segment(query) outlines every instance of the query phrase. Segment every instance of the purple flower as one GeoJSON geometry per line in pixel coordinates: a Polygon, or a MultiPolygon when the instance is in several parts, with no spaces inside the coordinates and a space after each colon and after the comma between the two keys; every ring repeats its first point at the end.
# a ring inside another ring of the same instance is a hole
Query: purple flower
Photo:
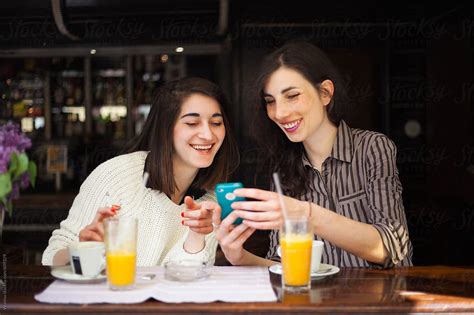
{"type": "MultiPolygon", "coordinates": [[[[9,167],[12,153],[22,154],[32,146],[31,140],[22,133],[19,125],[11,122],[7,122],[9,123],[0,125],[0,174],[8,172],[9,167]]],[[[4,196],[9,201],[18,198],[20,193],[20,189],[24,189],[28,187],[30,183],[29,172],[25,172],[19,176],[21,177],[12,178],[12,190],[8,195],[4,196]]],[[[0,212],[8,208],[8,204],[3,204],[1,199],[0,202],[0,212]]]]}
{"type": "Polygon", "coordinates": [[[31,147],[31,140],[23,134],[22,134],[18,125],[10,122],[6,124],[1,126],[0,127],[0,147],[9,148],[13,148],[17,152],[23,152],[27,149],[31,147]]]}
{"type": "Polygon", "coordinates": [[[21,189],[25,189],[28,188],[30,181],[29,182],[29,177],[27,172],[26,172],[22,174],[20,178],[20,185],[21,189]]]}
{"type": "Polygon", "coordinates": [[[10,200],[17,199],[19,197],[20,187],[19,183],[16,180],[12,185],[12,190],[9,196],[7,197],[9,201],[10,200]]]}

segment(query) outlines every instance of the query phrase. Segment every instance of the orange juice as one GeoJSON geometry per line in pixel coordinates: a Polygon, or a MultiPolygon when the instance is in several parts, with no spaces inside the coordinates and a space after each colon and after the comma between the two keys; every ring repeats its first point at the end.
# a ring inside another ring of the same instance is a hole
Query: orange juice
{"type": "Polygon", "coordinates": [[[310,280],[312,244],[313,238],[311,234],[305,234],[301,235],[293,234],[285,235],[280,239],[280,244],[282,252],[283,279],[286,286],[306,286],[310,280]]]}
{"type": "Polygon", "coordinates": [[[136,256],[134,253],[114,252],[110,252],[106,254],[107,266],[107,274],[109,283],[114,286],[124,286],[133,285],[135,277],[136,256]]]}

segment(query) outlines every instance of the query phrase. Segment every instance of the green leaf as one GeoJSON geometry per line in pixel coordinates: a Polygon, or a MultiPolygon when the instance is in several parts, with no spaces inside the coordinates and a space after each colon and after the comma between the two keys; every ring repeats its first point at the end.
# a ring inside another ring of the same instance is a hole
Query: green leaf
{"type": "Polygon", "coordinates": [[[7,205],[7,199],[8,198],[5,197],[1,198],[0,203],[1,204],[5,205],[3,206],[5,207],[1,210],[0,211],[6,211],[8,210],[7,205]]]}
{"type": "Polygon", "coordinates": [[[37,173],[37,167],[34,161],[29,161],[28,168],[29,178],[31,185],[34,189],[35,186],[37,173]]]}
{"type": "Polygon", "coordinates": [[[14,180],[18,178],[21,175],[28,170],[29,163],[28,157],[26,153],[21,153],[18,157],[18,166],[15,172],[14,179],[14,180]]]}
{"type": "Polygon", "coordinates": [[[14,175],[18,167],[19,162],[18,159],[18,155],[16,152],[12,152],[10,158],[9,166],[9,170],[8,170],[11,175],[14,175]]]}
{"type": "Polygon", "coordinates": [[[10,219],[12,216],[13,207],[12,200],[8,200],[10,201],[7,201],[6,208],[9,214],[10,219]]]}
{"type": "Polygon", "coordinates": [[[9,173],[5,173],[0,175],[0,198],[4,199],[11,191],[12,190],[11,177],[9,173]]]}

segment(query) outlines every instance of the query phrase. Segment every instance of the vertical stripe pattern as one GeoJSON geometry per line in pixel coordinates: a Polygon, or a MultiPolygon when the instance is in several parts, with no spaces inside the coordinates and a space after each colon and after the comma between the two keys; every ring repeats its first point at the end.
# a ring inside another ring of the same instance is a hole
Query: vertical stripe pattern
{"type": "MultiPolygon", "coordinates": [[[[396,165],[396,146],[389,138],[382,134],[370,131],[350,128],[345,122],[341,121],[330,157],[324,161],[320,172],[313,167],[306,157],[302,156],[302,162],[311,179],[310,184],[298,199],[309,201],[339,214],[357,221],[370,224],[375,227],[380,234],[384,245],[388,252],[388,258],[384,265],[374,264],[341,249],[316,235],[315,238],[324,241],[325,245],[322,262],[343,267],[373,267],[378,268],[387,267],[410,266],[413,250],[409,237],[407,223],[402,200],[402,187],[400,182],[396,165]]],[[[268,259],[278,260],[276,249],[278,245],[278,230],[270,232],[270,247],[267,255],[268,259]]]]}

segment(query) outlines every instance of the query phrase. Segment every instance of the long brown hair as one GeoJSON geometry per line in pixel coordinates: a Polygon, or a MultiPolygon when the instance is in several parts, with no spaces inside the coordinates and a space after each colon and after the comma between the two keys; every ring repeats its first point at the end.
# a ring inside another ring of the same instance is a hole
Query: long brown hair
{"type": "Polygon", "coordinates": [[[264,96],[264,88],[271,75],[282,66],[287,67],[296,71],[312,84],[315,89],[321,93],[325,92],[321,87],[321,83],[325,80],[331,80],[335,87],[330,104],[326,107],[329,120],[337,126],[344,115],[346,102],[346,94],[341,77],[337,69],[325,53],[310,43],[297,41],[286,44],[270,54],[263,61],[256,83],[251,102],[255,121],[252,125],[255,127],[254,134],[256,142],[260,145],[259,165],[258,170],[262,172],[264,177],[268,176],[268,172],[279,171],[282,181],[282,185],[287,194],[297,197],[303,192],[309,183],[310,178],[304,170],[301,159],[305,151],[302,142],[292,143],[280,128],[268,118],[264,96]]]}
{"type": "Polygon", "coordinates": [[[149,172],[148,187],[162,192],[170,196],[176,191],[177,187],[174,179],[172,158],[174,153],[173,138],[173,131],[183,103],[188,97],[194,94],[201,94],[215,99],[219,105],[222,115],[225,128],[225,138],[210,167],[200,169],[190,188],[200,190],[210,190],[219,182],[226,181],[239,164],[239,152],[226,111],[228,104],[226,97],[220,88],[212,82],[201,78],[185,78],[168,82],[163,85],[157,90],[148,116],[141,133],[133,141],[127,152],[144,151],[149,151],[145,165],[145,171],[149,172]]]}

